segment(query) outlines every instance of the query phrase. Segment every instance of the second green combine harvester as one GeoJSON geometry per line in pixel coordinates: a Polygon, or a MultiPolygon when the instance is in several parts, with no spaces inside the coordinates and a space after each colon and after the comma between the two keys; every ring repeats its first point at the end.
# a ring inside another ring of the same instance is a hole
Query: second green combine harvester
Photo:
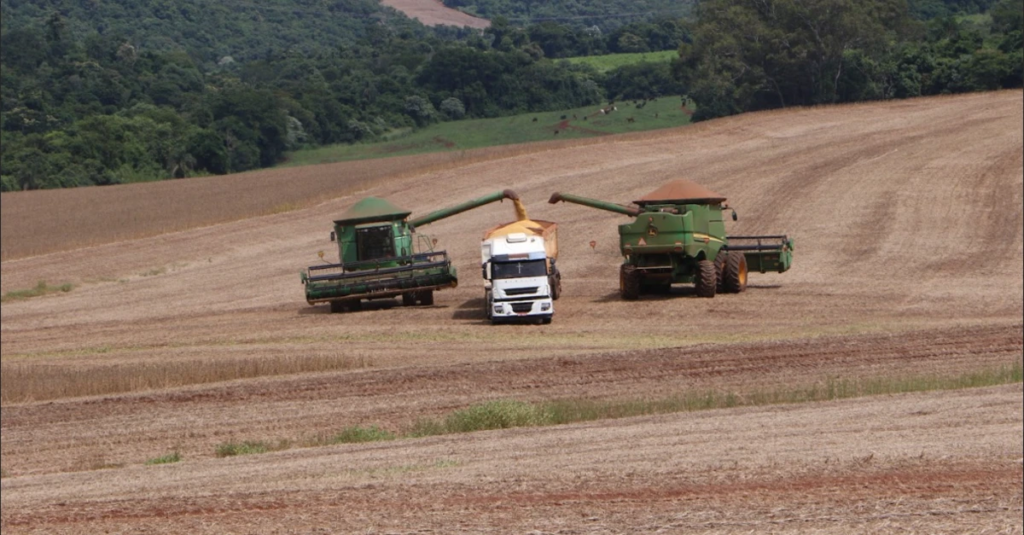
{"type": "Polygon", "coordinates": [[[722,292],[736,293],[746,289],[748,269],[764,273],[772,271],[781,273],[788,270],[792,262],[793,241],[784,235],[744,236],[726,236],[723,216],[726,198],[690,181],[676,179],[636,201],[632,207],[561,193],[552,194],[549,203],[565,201],[634,217],[634,221],[619,226],[620,248],[624,261],[620,268],[620,291],[624,299],[636,299],[643,293],[667,293],[672,283],[693,283],[698,297],[712,297],[722,292]]]}
{"type": "Polygon", "coordinates": [[[335,221],[331,239],[338,242],[340,263],[311,266],[301,274],[307,301],[310,305],[327,302],[332,312],[359,309],[363,299],[391,298],[401,296],[403,305],[433,305],[433,291],[457,286],[457,272],[446,251],[433,251],[434,241],[422,235],[414,236],[415,228],[504,198],[515,200],[519,198],[512,190],[504,190],[410,220],[411,212],[397,207],[385,199],[370,197],[359,201],[335,221]]]}

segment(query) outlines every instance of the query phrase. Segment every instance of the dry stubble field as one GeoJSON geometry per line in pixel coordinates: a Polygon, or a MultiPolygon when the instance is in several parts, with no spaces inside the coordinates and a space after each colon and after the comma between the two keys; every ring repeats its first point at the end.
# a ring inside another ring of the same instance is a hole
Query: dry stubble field
{"type": "MultiPolygon", "coordinates": [[[[488,400],[654,400],[687,392],[748,393],[848,380],[965,374],[1021,362],[1024,289],[1022,93],[1008,92],[751,114],[673,130],[570,144],[535,145],[397,175],[353,193],[359,184],[327,181],[296,209],[136,239],[98,238],[94,245],[0,262],[2,292],[33,286],[37,280],[75,284],[73,291],[2,304],[2,525],[5,533],[187,532],[236,533],[410,532],[613,533],[631,532],[1014,533],[1022,532],[1022,385],[865,397],[827,402],[744,407],[347,445],[308,446],[312,438],[358,425],[397,430],[488,400]],[[455,256],[462,278],[459,288],[438,293],[434,307],[406,308],[383,302],[358,313],[334,315],[304,302],[297,272],[329,247],[329,221],[364,195],[383,196],[417,214],[505,188],[517,190],[534,218],[559,221],[564,293],[551,326],[490,326],[482,320],[477,244],[483,230],[514,217],[510,204],[490,205],[422,228],[455,256]],[[729,197],[740,216],[731,233],[789,233],[796,241],[794,269],[783,275],[752,275],[748,292],[701,301],[679,287],[673,295],[626,303],[617,298],[616,224],[626,218],[577,206],[545,204],[552,191],[563,191],[625,203],[678,176],[689,178],[729,197]],[[215,457],[217,445],[245,440],[288,441],[285,451],[229,458],[215,457]],[[146,460],[178,451],[182,462],[148,467],[146,460]]],[[[172,183],[215,206],[217,177],[172,183]]],[[[4,196],[4,207],[38,202],[39,191],[4,196]]],[[[154,202],[142,187],[122,210],[154,202]]],[[[3,240],[55,239],[43,229],[3,240]]],[[[272,202],[280,193],[270,188],[244,193],[272,202]]]]}
{"type": "Polygon", "coordinates": [[[392,7],[404,13],[411,18],[418,19],[421,23],[432,26],[445,25],[482,29],[490,26],[490,21],[486,19],[475,17],[454,9],[448,8],[439,0],[382,0],[382,4],[392,7]]]}

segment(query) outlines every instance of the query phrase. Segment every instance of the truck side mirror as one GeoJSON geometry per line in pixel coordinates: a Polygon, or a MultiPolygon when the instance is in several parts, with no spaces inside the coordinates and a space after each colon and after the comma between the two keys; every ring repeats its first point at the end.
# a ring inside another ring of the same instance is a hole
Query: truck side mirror
{"type": "Polygon", "coordinates": [[[333,230],[330,234],[330,241],[333,242],[336,240],[336,234],[333,230]]]}
{"type": "Polygon", "coordinates": [[[733,208],[732,212],[732,216],[731,216],[733,221],[737,221],[738,219],[736,211],[733,208]]]}

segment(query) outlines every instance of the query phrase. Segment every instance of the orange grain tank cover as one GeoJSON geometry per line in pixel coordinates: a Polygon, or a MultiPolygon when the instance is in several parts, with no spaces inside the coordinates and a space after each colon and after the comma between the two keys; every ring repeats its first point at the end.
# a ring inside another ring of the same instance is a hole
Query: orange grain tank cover
{"type": "Polygon", "coordinates": [[[640,199],[632,202],[640,206],[647,204],[720,204],[726,201],[725,197],[702,186],[686,179],[679,179],[668,182],[640,199]]]}

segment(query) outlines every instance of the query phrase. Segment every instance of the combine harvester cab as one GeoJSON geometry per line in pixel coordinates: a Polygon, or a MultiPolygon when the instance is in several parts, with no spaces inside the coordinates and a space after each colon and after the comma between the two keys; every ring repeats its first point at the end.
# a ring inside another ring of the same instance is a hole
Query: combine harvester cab
{"type": "Polygon", "coordinates": [[[543,323],[551,323],[554,313],[554,302],[561,294],[561,276],[556,265],[557,255],[557,224],[549,221],[532,220],[528,218],[525,208],[519,200],[514,200],[518,220],[492,228],[484,234],[481,244],[481,261],[482,275],[485,282],[485,315],[493,323],[516,321],[535,321],[543,323]]]}
{"type": "Polygon", "coordinates": [[[668,183],[636,201],[632,207],[561,193],[553,193],[549,203],[569,202],[634,217],[634,221],[619,226],[620,248],[624,261],[620,268],[620,293],[625,300],[637,299],[642,293],[667,293],[673,283],[693,283],[697,297],[713,297],[718,293],[737,293],[746,290],[748,270],[752,269],[764,273],[771,271],[782,273],[788,270],[792,263],[793,242],[787,235],[741,236],[726,236],[723,214],[726,198],[695,183],[680,179],[668,183]]]}
{"type": "Polygon", "coordinates": [[[410,221],[411,212],[400,208],[384,199],[370,197],[357,202],[336,221],[330,239],[338,244],[340,263],[315,265],[300,274],[308,304],[329,303],[332,312],[360,309],[363,298],[368,300],[401,297],[404,306],[433,304],[433,291],[458,286],[457,273],[446,251],[433,251],[433,241],[422,235],[414,236],[416,228],[486,204],[507,198],[515,200],[519,197],[509,189],[434,212],[410,221]]]}

